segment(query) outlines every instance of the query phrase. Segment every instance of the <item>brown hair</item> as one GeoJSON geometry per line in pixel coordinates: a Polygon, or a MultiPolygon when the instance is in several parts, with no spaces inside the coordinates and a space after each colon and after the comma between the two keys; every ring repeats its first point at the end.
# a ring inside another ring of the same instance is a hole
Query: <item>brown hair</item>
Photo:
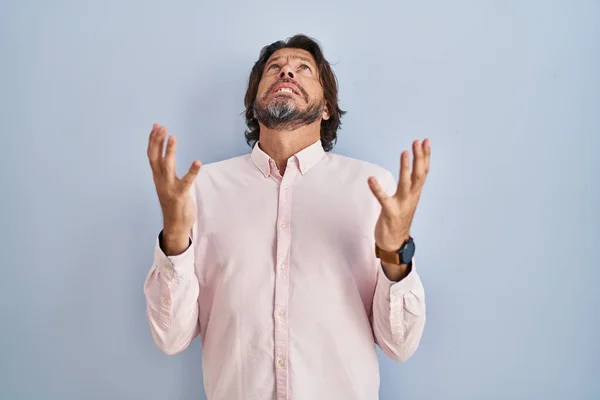
{"type": "Polygon", "coordinates": [[[246,141],[252,148],[259,139],[260,126],[253,112],[253,107],[257,94],[259,85],[266,63],[273,53],[284,48],[296,48],[308,51],[314,58],[318,67],[319,75],[324,94],[324,98],[328,108],[330,119],[321,121],[321,142],[325,151],[331,151],[337,139],[337,132],[341,125],[341,118],[347,112],[340,109],[338,102],[338,84],[337,79],[329,63],[325,58],[320,45],[313,39],[305,35],[299,34],[285,40],[280,40],[262,48],[260,54],[251,71],[244,101],[246,109],[245,116],[248,129],[245,133],[246,141]]]}

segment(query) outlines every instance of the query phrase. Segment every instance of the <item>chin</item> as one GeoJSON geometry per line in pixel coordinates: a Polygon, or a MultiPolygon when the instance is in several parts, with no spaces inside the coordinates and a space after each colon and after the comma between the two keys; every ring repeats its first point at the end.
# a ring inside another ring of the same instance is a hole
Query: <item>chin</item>
{"type": "Polygon", "coordinates": [[[297,99],[297,97],[289,96],[291,95],[286,95],[276,94],[271,98],[271,102],[278,102],[295,103],[297,99]]]}
{"type": "Polygon", "coordinates": [[[296,102],[292,98],[288,98],[276,97],[270,100],[266,105],[267,108],[273,108],[284,107],[292,109],[298,109],[300,108],[296,102]]]}

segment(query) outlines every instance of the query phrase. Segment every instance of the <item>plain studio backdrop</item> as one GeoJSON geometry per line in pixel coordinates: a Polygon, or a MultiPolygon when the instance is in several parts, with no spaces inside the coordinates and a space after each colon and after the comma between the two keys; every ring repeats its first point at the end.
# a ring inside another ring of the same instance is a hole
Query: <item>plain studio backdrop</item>
{"type": "Polygon", "coordinates": [[[341,107],[347,111],[335,152],[380,164],[398,176],[399,155],[416,138],[432,138],[432,167],[413,226],[428,305],[428,323],[418,352],[403,365],[381,356],[381,400],[550,399],[600,399],[599,288],[600,203],[598,150],[600,146],[600,5],[599,1],[310,1],[306,2],[228,1],[2,1],[0,7],[0,95],[2,166],[0,317],[0,398],[5,400],[204,399],[199,339],[179,356],[165,356],[154,346],[146,319],[143,284],[150,267],[161,218],[146,154],[147,137],[154,122],[162,123],[179,138],[178,172],[182,174],[196,157],[207,163],[250,152],[244,140],[243,100],[249,72],[262,46],[299,32],[318,38],[339,79],[341,107]]]}

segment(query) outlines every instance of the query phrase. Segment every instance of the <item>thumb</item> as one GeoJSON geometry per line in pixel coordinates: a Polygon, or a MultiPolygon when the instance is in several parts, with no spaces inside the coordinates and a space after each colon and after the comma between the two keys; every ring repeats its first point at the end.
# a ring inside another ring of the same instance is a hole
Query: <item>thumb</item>
{"type": "Polygon", "coordinates": [[[197,176],[199,172],[202,165],[201,161],[197,160],[195,160],[186,174],[182,177],[181,181],[183,182],[186,189],[189,189],[193,183],[197,176]]]}
{"type": "Polygon", "coordinates": [[[389,197],[378,182],[376,178],[374,177],[369,177],[368,182],[370,188],[372,192],[375,196],[381,205],[383,206],[383,204],[389,197]]]}

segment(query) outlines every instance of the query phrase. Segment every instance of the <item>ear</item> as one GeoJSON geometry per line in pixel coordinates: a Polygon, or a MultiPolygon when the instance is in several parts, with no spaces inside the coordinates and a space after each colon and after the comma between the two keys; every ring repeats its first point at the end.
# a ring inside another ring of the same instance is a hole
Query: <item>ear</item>
{"type": "Polygon", "coordinates": [[[326,105],[323,111],[322,115],[322,119],[324,120],[328,120],[330,118],[329,109],[327,105],[326,105]]]}

